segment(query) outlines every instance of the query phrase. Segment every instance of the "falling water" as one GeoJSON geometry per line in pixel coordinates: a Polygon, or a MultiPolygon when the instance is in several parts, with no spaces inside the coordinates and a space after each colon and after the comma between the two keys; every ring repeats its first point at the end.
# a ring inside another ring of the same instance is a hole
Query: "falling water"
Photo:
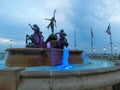
{"type": "Polygon", "coordinates": [[[90,63],[90,59],[89,58],[84,51],[82,54],[82,59],[83,57],[84,64],[90,63]]]}
{"type": "Polygon", "coordinates": [[[68,66],[69,65],[68,61],[69,53],[67,48],[65,46],[64,49],[62,61],[62,65],[64,66],[68,66]]]}
{"type": "Polygon", "coordinates": [[[64,48],[62,60],[62,64],[59,66],[57,67],[60,68],[69,69],[73,67],[70,65],[69,64],[69,58],[68,60],[69,56],[69,52],[68,48],[64,46],[64,48]]]}

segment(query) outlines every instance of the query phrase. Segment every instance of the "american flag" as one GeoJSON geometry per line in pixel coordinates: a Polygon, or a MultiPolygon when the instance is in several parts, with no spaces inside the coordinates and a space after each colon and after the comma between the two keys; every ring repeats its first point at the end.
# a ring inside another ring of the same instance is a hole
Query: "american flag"
{"type": "Polygon", "coordinates": [[[111,32],[110,23],[107,28],[106,33],[109,35],[111,35],[111,32]]]}

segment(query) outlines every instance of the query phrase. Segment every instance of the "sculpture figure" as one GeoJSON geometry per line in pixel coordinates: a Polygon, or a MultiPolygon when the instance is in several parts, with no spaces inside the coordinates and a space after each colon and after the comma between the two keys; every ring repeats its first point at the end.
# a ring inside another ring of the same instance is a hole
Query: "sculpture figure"
{"type": "Polygon", "coordinates": [[[44,41],[43,42],[44,38],[41,31],[40,32],[40,28],[36,25],[38,24],[31,25],[30,23],[29,25],[32,29],[34,32],[33,34],[29,36],[30,35],[26,35],[26,47],[38,48],[42,48],[46,47],[47,43],[48,45],[48,42],[50,47],[48,48],[59,48],[63,49],[65,45],[67,48],[68,44],[66,37],[67,35],[62,28],[62,30],[60,30],[60,32],[54,34],[54,26],[56,26],[56,22],[55,17],[56,10],[55,8],[53,15],[54,16],[50,19],[46,19],[46,20],[50,20],[50,22],[47,27],[49,30],[49,26],[51,28],[52,34],[50,34],[48,38],[47,38],[45,42],[44,41]],[[57,37],[59,36],[59,38],[57,37]],[[58,36],[57,35],[58,33],[58,36]]]}
{"type": "Polygon", "coordinates": [[[30,23],[29,25],[32,29],[34,32],[35,33],[29,36],[30,35],[26,35],[26,45],[32,47],[43,47],[44,45],[44,41],[43,40],[44,38],[41,31],[40,32],[40,28],[36,25],[38,24],[34,24],[33,27],[30,23]],[[28,44],[28,42],[29,38],[32,42],[28,44]]]}
{"type": "Polygon", "coordinates": [[[51,22],[49,24],[47,27],[49,29],[49,27],[51,27],[51,30],[53,35],[54,34],[54,26],[56,26],[55,13],[56,13],[56,9],[54,10],[53,17],[51,19],[48,19],[47,18],[45,20],[49,20],[51,22]],[[55,25],[54,24],[55,24],[55,25]]]}
{"type": "Polygon", "coordinates": [[[65,30],[61,29],[60,32],[59,32],[55,34],[59,34],[58,45],[58,47],[63,49],[65,45],[67,48],[68,44],[67,39],[65,37],[68,35],[63,31],[65,30]]]}

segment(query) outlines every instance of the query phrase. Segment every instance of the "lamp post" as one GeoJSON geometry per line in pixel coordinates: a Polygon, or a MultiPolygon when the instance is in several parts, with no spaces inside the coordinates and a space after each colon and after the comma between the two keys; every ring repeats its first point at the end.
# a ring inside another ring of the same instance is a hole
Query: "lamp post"
{"type": "Polygon", "coordinates": [[[106,53],[106,47],[103,48],[104,54],[105,56],[106,53]]]}
{"type": "Polygon", "coordinates": [[[94,47],[93,49],[93,53],[95,56],[95,53],[96,49],[94,47]]]}
{"type": "Polygon", "coordinates": [[[116,56],[117,54],[117,46],[114,46],[115,54],[116,56]]]}
{"type": "Polygon", "coordinates": [[[12,40],[10,40],[10,48],[12,48],[12,40]]]}

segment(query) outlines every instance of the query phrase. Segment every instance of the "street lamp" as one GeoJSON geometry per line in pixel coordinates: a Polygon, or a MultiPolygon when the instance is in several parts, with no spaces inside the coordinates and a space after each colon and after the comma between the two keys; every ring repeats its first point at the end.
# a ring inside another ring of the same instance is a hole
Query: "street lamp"
{"type": "Polygon", "coordinates": [[[115,54],[116,56],[117,54],[117,46],[114,46],[115,54]]]}
{"type": "Polygon", "coordinates": [[[93,50],[94,56],[95,54],[96,49],[94,47],[93,50]]]}
{"type": "Polygon", "coordinates": [[[10,40],[10,48],[12,48],[12,40],[10,40]]]}
{"type": "Polygon", "coordinates": [[[106,50],[105,46],[103,49],[104,53],[105,56],[106,50]]]}

